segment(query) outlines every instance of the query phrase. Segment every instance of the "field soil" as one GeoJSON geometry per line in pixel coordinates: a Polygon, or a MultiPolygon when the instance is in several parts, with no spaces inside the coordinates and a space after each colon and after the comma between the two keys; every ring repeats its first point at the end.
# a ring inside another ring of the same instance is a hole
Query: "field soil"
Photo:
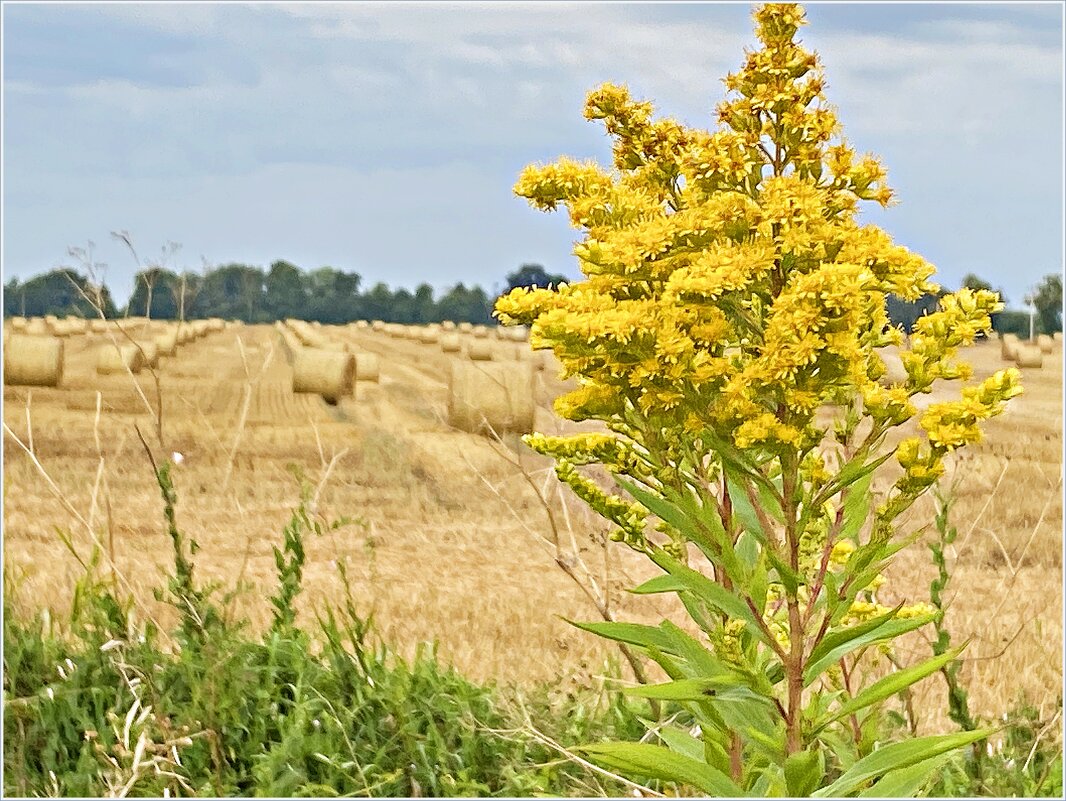
{"type": "MultiPolygon", "coordinates": [[[[47,608],[62,616],[94,545],[102,550],[101,572],[133,591],[139,614],[166,623],[173,611],[152,597],[174,560],[147,448],[157,460],[181,454],[175,473],[178,526],[198,542],[197,580],[246,588],[226,603],[258,625],[267,620],[275,573],[273,549],[299,500],[304,475],[318,520],[351,520],[310,540],[300,605],[303,615],[344,600],[337,565],[346,565],[357,606],[372,616],[387,641],[408,652],[420,641],[438,640],[440,655],[471,677],[529,685],[563,676],[567,685],[591,685],[612,648],[565,621],[599,616],[585,588],[593,584],[620,618],[657,622],[674,609],[667,600],[628,595],[624,589],[653,574],[638,556],[604,539],[608,527],[560,489],[548,461],[533,454],[513,435],[500,441],[453,430],[446,424],[449,363],[465,356],[440,353],[440,347],[349,328],[321,329],[335,339],[381,356],[380,383],[358,383],[355,396],[331,407],[316,395],[293,395],[290,357],[274,327],[233,325],[183,347],[152,374],[97,376],[93,355],[103,336],[68,338],[62,388],[4,388],[4,552],[6,601],[17,614],[47,608]],[[162,408],[161,429],[147,407],[162,408]]],[[[962,674],[975,712],[999,716],[1023,697],[1048,712],[1062,702],[1062,353],[1057,348],[1040,369],[1023,370],[1024,394],[986,428],[986,440],[951,462],[942,486],[954,486],[953,522],[960,534],[948,557],[952,572],[947,620],[957,643],[970,638],[962,674]]],[[[934,569],[921,541],[902,553],[879,596],[883,603],[926,601],[934,569]]],[[[552,361],[536,377],[537,427],[544,432],[574,429],[551,414],[551,401],[565,388],[552,361]]],[[[919,685],[914,704],[921,731],[945,728],[943,683],[937,675],[919,685]]],[[[997,344],[988,342],[965,352],[979,379],[1003,367],[997,344]]],[[[931,498],[909,511],[906,530],[934,529],[931,498]]],[[[518,361],[529,346],[492,339],[495,359],[518,361]]],[[[905,662],[929,655],[928,644],[916,637],[900,653],[905,662]]],[[[933,399],[948,398],[958,390],[947,384],[933,399]]]]}

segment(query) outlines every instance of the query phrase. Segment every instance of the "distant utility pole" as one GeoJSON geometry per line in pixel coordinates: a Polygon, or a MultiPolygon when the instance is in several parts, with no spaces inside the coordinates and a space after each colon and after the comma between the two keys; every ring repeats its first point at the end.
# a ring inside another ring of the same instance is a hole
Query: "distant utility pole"
{"type": "Polygon", "coordinates": [[[1031,290],[1030,293],[1025,296],[1024,301],[1025,305],[1029,308],[1029,342],[1034,339],[1035,305],[1034,301],[1035,297],[1031,290]]]}

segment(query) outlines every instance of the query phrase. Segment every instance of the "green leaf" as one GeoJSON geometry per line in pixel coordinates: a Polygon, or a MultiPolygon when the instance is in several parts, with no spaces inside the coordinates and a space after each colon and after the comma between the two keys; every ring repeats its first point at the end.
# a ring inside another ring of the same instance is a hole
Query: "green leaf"
{"type": "Polygon", "coordinates": [[[830,629],[808,656],[808,664],[804,674],[804,685],[808,685],[830,665],[838,661],[842,656],[859,647],[878,638],[877,630],[893,619],[904,604],[900,603],[896,608],[863,622],[842,629],[830,629]],[[858,640],[872,634],[873,636],[864,642],[858,640]]]}
{"type": "Polygon", "coordinates": [[[592,761],[608,769],[691,786],[711,796],[726,797],[741,797],[747,795],[726,774],[702,761],[681,755],[661,746],[641,743],[612,742],[582,746],[574,750],[588,755],[592,761]]]}
{"type": "Polygon", "coordinates": [[[686,589],[684,582],[669,574],[665,574],[651,579],[627,591],[633,594],[651,594],[675,592],[680,592],[686,589]]]}
{"type": "Polygon", "coordinates": [[[658,736],[671,750],[681,755],[697,761],[705,761],[705,743],[674,726],[664,726],[658,730],[658,736]]]}
{"type": "Polygon", "coordinates": [[[652,648],[674,655],[680,655],[674,638],[664,632],[660,628],[646,625],[622,622],[590,622],[584,623],[567,620],[572,625],[605,638],[641,647],[652,648]]]}
{"type": "Polygon", "coordinates": [[[888,798],[910,798],[915,796],[925,785],[933,773],[941,768],[951,757],[951,752],[918,763],[909,767],[890,771],[874,784],[859,793],[859,797],[888,798]]]}
{"type": "Polygon", "coordinates": [[[647,509],[674,528],[689,540],[699,545],[711,562],[720,563],[729,575],[739,576],[740,566],[732,547],[732,541],[728,539],[717,515],[700,509],[690,498],[682,497],[667,499],[632,482],[616,477],[617,483],[647,509]]]}
{"type": "Polygon", "coordinates": [[[975,731],[916,738],[886,745],[858,761],[833,783],[812,793],[813,797],[829,798],[842,797],[852,792],[868,781],[895,770],[904,769],[988,737],[994,731],[989,728],[975,731]]]}
{"type": "Polygon", "coordinates": [[[623,689],[623,693],[642,697],[678,701],[704,701],[714,697],[721,691],[742,686],[743,682],[731,676],[720,676],[713,678],[691,678],[658,684],[629,687],[623,689]]]}
{"type": "Polygon", "coordinates": [[[745,601],[721,585],[701,573],[682,564],[664,552],[657,549],[650,554],[650,558],[662,568],[686,584],[688,589],[711,606],[718,609],[730,618],[745,622],[749,631],[758,639],[769,645],[768,639],[759,626],[755,616],[745,601]]]}
{"type": "Polygon", "coordinates": [[[870,472],[859,479],[849,488],[843,504],[844,514],[841,529],[841,538],[855,539],[867,517],[869,512],[871,497],[869,489],[874,474],[870,472]]]}
{"type": "Polygon", "coordinates": [[[830,718],[815,728],[816,732],[831,722],[863,709],[896,694],[936,671],[957,657],[964,648],[965,644],[914,666],[891,673],[863,690],[839,707],[830,718]]]}
{"type": "Polygon", "coordinates": [[[798,752],[787,757],[784,764],[783,769],[788,794],[793,797],[807,797],[821,785],[825,774],[825,766],[824,751],[816,746],[815,749],[798,752]]]}

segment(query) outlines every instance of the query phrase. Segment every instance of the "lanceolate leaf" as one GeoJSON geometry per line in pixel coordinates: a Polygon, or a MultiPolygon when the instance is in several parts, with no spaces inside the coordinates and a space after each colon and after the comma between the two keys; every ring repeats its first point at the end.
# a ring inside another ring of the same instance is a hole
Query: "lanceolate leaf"
{"type": "Polygon", "coordinates": [[[890,771],[870,787],[859,793],[859,797],[880,798],[910,798],[923,788],[933,774],[949,760],[951,756],[950,752],[918,763],[909,767],[890,771]]]}
{"type": "Polygon", "coordinates": [[[670,574],[665,574],[651,579],[635,587],[628,590],[631,594],[653,594],[662,593],[679,592],[686,589],[685,583],[670,574]]]}
{"type": "Polygon", "coordinates": [[[835,629],[830,629],[808,656],[808,664],[804,674],[805,687],[829,666],[837,661],[845,654],[884,635],[877,633],[879,629],[894,618],[903,605],[902,603],[894,609],[852,626],[835,629]],[[868,635],[874,635],[863,643],[860,639],[868,635]]]}
{"type": "Polygon", "coordinates": [[[618,622],[590,622],[584,623],[567,620],[572,625],[605,638],[637,646],[656,649],[671,654],[678,655],[678,649],[674,638],[663,632],[660,628],[641,624],[618,622]]]}
{"type": "Polygon", "coordinates": [[[661,746],[639,743],[614,742],[582,746],[574,750],[588,755],[590,759],[603,767],[632,775],[637,775],[691,786],[707,795],[721,797],[743,797],[747,794],[724,773],[702,761],[681,755],[661,746]]]}
{"type": "Polygon", "coordinates": [[[662,568],[686,584],[689,590],[706,602],[731,618],[745,622],[749,631],[757,638],[768,644],[766,636],[760,628],[753,613],[745,601],[721,585],[713,581],[702,574],[682,564],[662,551],[653,551],[649,556],[662,568]]]}
{"type": "Polygon", "coordinates": [[[916,738],[884,746],[858,761],[833,783],[813,793],[812,797],[829,798],[842,797],[854,791],[868,781],[896,770],[907,768],[988,737],[993,730],[983,729],[975,731],[916,738]]]}
{"type": "Polygon", "coordinates": [[[700,740],[673,726],[664,726],[658,730],[658,736],[671,750],[681,755],[697,761],[706,761],[704,757],[705,751],[705,744],[700,740]]]}
{"type": "Polygon", "coordinates": [[[830,718],[815,729],[817,731],[829,723],[879,702],[897,693],[936,671],[949,662],[955,659],[965,646],[959,646],[917,665],[891,673],[863,690],[835,710],[830,718]]]}

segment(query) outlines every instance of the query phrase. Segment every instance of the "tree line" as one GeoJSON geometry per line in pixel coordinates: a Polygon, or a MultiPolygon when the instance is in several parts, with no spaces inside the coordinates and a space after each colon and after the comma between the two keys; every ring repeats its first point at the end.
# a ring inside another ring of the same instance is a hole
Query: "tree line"
{"type": "MultiPolygon", "coordinates": [[[[329,324],[342,324],[361,319],[408,324],[425,324],[447,320],[493,325],[492,311],[497,296],[479,287],[458,283],[435,298],[433,287],[424,283],[413,289],[392,289],[380,281],[364,291],[361,275],[327,266],[305,272],[290,262],[278,259],[267,269],[235,262],[199,273],[179,272],[162,267],[143,268],[135,276],[133,293],[125,306],[117,307],[106,285],[92,283],[86,275],[66,266],[21,282],[15,277],[4,286],[4,316],[98,316],[93,305],[100,304],[108,317],[149,316],[154,319],[193,319],[217,317],[261,324],[292,317],[329,324]]],[[[1035,333],[1062,331],[1062,275],[1047,275],[1027,300],[1035,310],[1035,333]]],[[[918,317],[937,309],[940,295],[929,294],[910,302],[894,296],[888,297],[887,310],[892,323],[910,333],[918,317]]],[[[539,264],[525,264],[505,277],[505,292],[517,287],[551,287],[567,281],[565,276],[549,273],[539,264]]],[[[1027,311],[1006,310],[992,316],[993,329],[1000,333],[1029,334],[1030,318],[1027,311]]],[[[970,273],[962,282],[963,287],[991,290],[993,285],[970,273]]]]}
{"type": "MultiPolygon", "coordinates": [[[[255,323],[268,323],[289,317],[338,325],[365,318],[412,325],[446,321],[494,324],[492,313],[497,296],[476,285],[456,284],[436,297],[433,288],[424,282],[412,291],[377,283],[364,291],[361,275],[327,266],[305,272],[290,262],[278,259],[267,269],[239,263],[226,264],[201,273],[179,272],[162,267],[150,267],[136,272],[133,291],[126,305],[117,307],[106,284],[94,284],[83,272],[65,266],[21,282],[16,277],[4,285],[4,316],[98,316],[95,306],[99,305],[107,317],[142,316],[165,320],[217,317],[255,323]]],[[[505,277],[506,291],[519,286],[555,286],[568,280],[562,275],[549,273],[539,264],[525,264],[505,277]]]]}

